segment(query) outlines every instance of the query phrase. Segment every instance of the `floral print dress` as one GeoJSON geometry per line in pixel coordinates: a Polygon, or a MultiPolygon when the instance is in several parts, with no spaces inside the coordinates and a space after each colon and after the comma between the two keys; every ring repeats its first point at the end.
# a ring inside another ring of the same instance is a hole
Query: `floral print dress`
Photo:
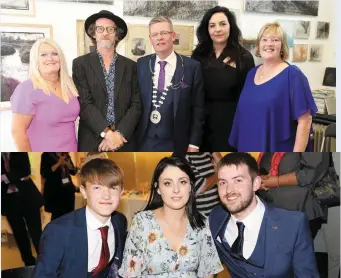
{"type": "Polygon", "coordinates": [[[125,247],[122,264],[119,273],[123,278],[134,277],[138,277],[147,278],[151,277],[166,278],[191,278],[204,277],[218,273],[223,270],[207,222],[204,228],[200,230],[193,230],[188,222],[186,234],[183,241],[179,249],[176,253],[170,246],[167,239],[164,235],[160,226],[157,222],[153,211],[144,211],[138,213],[134,216],[126,242],[125,247]]]}

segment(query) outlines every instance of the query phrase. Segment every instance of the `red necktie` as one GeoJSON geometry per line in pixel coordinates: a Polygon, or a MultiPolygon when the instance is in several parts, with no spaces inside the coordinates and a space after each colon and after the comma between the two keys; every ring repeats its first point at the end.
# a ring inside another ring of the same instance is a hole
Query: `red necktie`
{"type": "Polygon", "coordinates": [[[110,255],[107,238],[108,238],[108,226],[106,226],[99,228],[99,229],[101,233],[102,241],[102,246],[100,258],[98,266],[93,270],[93,274],[97,274],[101,272],[104,268],[105,269],[109,261],[110,255]]]}

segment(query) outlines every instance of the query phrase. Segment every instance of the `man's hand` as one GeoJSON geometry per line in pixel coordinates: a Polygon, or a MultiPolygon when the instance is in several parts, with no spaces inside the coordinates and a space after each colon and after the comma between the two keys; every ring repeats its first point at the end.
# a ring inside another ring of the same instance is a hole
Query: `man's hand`
{"type": "Polygon", "coordinates": [[[198,148],[188,147],[187,153],[188,152],[199,152],[199,149],[198,148]]]}
{"type": "Polygon", "coordinates": [[[277,187],[278,187],[278,177],[276,176],[264,175],[262,175],[260,176],[262,180],[261,184],[261,188],[259,189],[268,190],[272,188],[277,187]]]}
{"type": "Polygon", "coordinates": [[[118,131],[108,131],[105,136],[105,138],[104,138],[99,146],[99,151],[115,151],[122,147],[127,141],[118,131]]]}

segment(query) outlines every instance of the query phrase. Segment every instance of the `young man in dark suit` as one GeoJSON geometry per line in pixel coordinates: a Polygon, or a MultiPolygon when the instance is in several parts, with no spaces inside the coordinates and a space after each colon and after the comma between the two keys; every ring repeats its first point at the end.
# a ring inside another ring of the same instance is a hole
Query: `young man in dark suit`
{"type": "Polygon", "coordinates": [[[149,37],[155,51],[155,54],[144,56],[137,61],[138,79],[143,105],[143,112],[141,116],[138,128],[138,145],[139,151],[161,151],[174,152],[178,155],[183,156],[188,152],[198,152],[201,142],[204,119],[204,97],[203,80],[201,66],[198,61],[174,52],[174,43],[176,36],[171,20],[166,17],[156,17],[151,20],[149,24],[149,37]]]}
{"type": "Polygon", "coordinates": [[[127,221],[124,215],[115,211],[119,203],[120,198],[123,192],[123,173],[113,160],[97,158],[86,163],[81,170],[81,192],[83,196],[87,201],[87,206],[60,217],[48,224],[44,230],[40,244],[40,253],[33,276],[34,278],[61,277],[65,278],[74,277],[94,277],[98,278],[111,277],[115,278],[121,264],[125,242],[127,226],[127,221]]]}
{"type": "Polygon", "coordinates": [[[17,152],[15,153],[2,153],[1,158],[1,209],[2,215],[5,215],[11,228],[23,260],[26,266],[33,265],[35,264],[35,259],[32,253],[30,241],[28,234],[29,231],[33,244],[38,253],[39,242],[42,232],[42,228],[40,210],[43,204],[43,198],[39,191],[30,177],[31,173],[30,161],[27,152],[17,152]]]}
{"type": "Polygon", "coordinates": [[[116,53],[117,44],[127,35],[127,25],[121,18],[106,10],[103,10],[98,13],[91,15],[85,22],[85,31],[96,47],[95,51],[77,58],[73,62],[73,80],[78,90],[81,109],[78,136],[78,151],[113,151],[117,150],[126,151],[135,151],[134,133],[142,110],[137,78],[136,63],[131,60],[116,53]]]}
{"type": "Polygon", "coordinates": [[[221,159],[218,165],[218,190],[220,199],[223,205],[215,207],[208,218],[212,235],[222,262],[227,268],[233,278],[258,277],[285,278],[319,278],[317,270],[311,235],[309,229],[308,221],[302,212],[291,211],[268,206],[254,194],[262,186],[261,179],[258,175],[258,166],[256,161],[249,153],[230,153],[221,159]]]}

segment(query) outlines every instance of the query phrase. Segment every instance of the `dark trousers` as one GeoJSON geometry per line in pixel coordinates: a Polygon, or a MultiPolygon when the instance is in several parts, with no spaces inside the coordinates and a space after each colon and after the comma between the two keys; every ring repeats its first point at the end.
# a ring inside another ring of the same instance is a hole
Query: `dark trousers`
{"type": "Polygon", "coordinates": [[[173,138],[161,138],[156,135],[152,137],[147,135],[146,134],[141,145],[140,146],[138,151],[145,152],[173,152],[174,150],[174,145],[173,138]]]}
{"type": "Polygon", "coordinates": [[[29,234],[32,239],[32,241],[37,253],[39,249],[39,243],[42,232],[42,226],[39,207],[31,207],[26,205],[24,201],[20,198],[19,193],[12,193],[7,196],[6,207],[6,216],[21,254],[22,259],[26,266],[33,265],[35,264],[35,259],[32,253],[31,244],[30,245],[29,234]]]}
{"type": "Polygon", "coordinates": [[[313,219],[309,221],[309,225],[311,233],[313,240],[314,240],[316,236],[322,225],[323,221],[321,218],[316,218],[314,219],[313,219]]]}

